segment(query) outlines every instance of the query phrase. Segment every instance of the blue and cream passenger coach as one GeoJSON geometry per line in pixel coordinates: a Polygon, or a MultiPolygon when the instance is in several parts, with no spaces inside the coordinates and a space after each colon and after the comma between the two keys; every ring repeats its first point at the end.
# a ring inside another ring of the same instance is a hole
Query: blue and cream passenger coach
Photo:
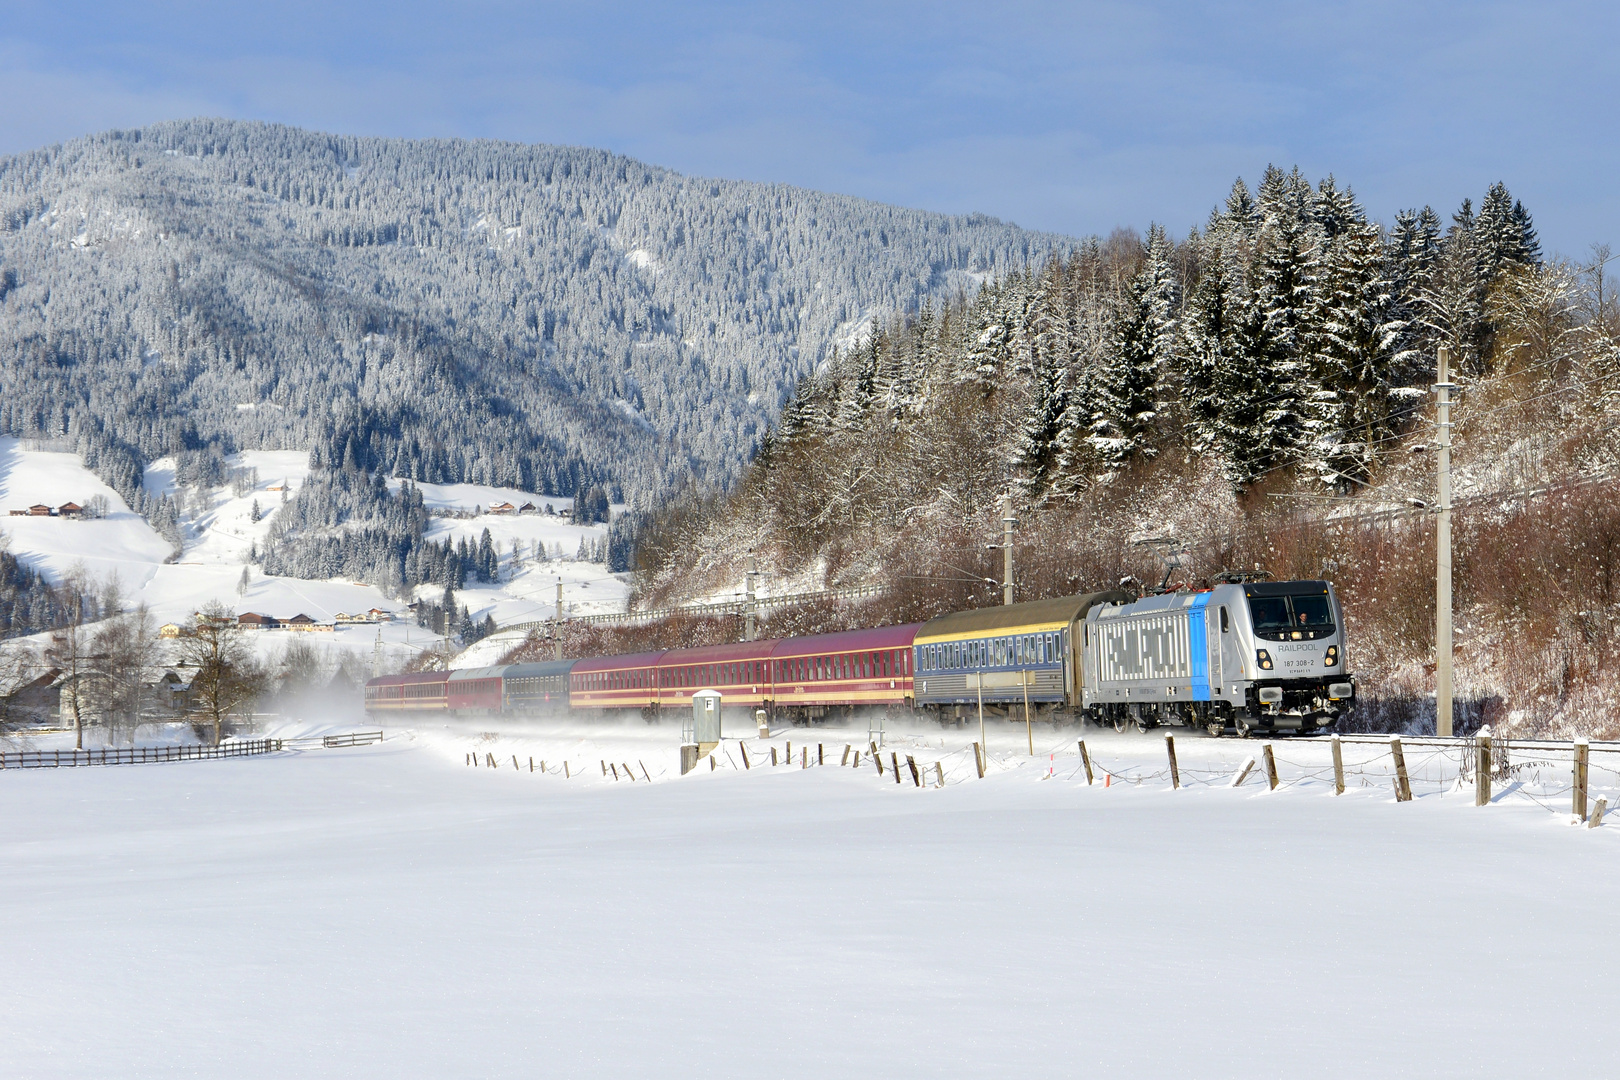
{"type": "Polygon", "coordinates": [[[914,640],[916,707],[941,710],[982,704],[997,713],[1028,701],[1032,708],[1047,714],[1077,704],[1079,668],[1075,643],[1085,614],[1099,603],[1126,603],[1131,597],[1124,592],[1110,591],[951,613],[924,623],[914,640]]]}

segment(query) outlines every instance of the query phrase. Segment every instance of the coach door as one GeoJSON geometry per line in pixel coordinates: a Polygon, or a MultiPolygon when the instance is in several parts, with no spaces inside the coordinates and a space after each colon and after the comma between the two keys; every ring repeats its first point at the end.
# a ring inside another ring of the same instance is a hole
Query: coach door
{"type": "Polygon", "coordinates": [[[1222,663],[1222,640],[1221,625],[1224,609],[1218,606],[1207,606],[1204,611],[1206,628],[1205,636],[1207,648],[1209,678],[1210,686],[1215,695],[1220,694],[1225,686],[1222,663]]]}

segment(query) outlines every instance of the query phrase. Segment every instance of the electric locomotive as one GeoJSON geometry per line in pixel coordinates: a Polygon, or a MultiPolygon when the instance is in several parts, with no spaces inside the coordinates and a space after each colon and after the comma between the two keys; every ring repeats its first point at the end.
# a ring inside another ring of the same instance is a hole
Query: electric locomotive
{"type": "Polygon", "coordinates": [[[1322,580],[1272,582],[1227,579],[1207,590],[1168,592],[1121,604],[1099,604],[1087,612],[1081,634],[1083,715],[1097,723],[1145,731],[1157,725],[1204,726],[1214,736],[1230,730],[1243,737],[1255,729],[1307,733],[1332,726],[1354,697],[1353,677],[1348,673],[1342,611],[1331,583],[1322,580]]]}

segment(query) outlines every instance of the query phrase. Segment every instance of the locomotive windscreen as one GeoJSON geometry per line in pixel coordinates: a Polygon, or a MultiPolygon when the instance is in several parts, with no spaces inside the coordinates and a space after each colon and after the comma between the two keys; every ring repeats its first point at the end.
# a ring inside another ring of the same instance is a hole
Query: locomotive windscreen
{"type": "Polygon", "coordinates": [[[1249,600],[1256,635],[1267,640],[1307,640],[1327,636],[1334,632],[1332,609],[1326,592],[1314,592],[1308,593],[1261,596],[1251,596],[1249,600]]]}

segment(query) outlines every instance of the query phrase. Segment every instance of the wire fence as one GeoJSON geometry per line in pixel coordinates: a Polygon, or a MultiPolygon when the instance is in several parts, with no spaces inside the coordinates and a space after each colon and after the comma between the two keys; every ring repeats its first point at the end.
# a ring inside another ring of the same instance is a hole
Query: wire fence
{"type": "MultiPolygon", "coordinates": [[[[877,781],[909,789],[935,790],[1039,766],[1039,779],[1106,787],[1241,788],[1256,790],[1312,789],[1339,794],[1358,789],[1385,789],[1397,802],[1419,799],[1485,785],[1483,803],[1523,801],[1597,825],[1611,795],[1620,798],[1620,744],[1489,739],[1482,755],[1481,740],[1469,738],[1346,736],[1292,739],[1278,743],[1219,742],[1217,752],[1248,751],[1242,760],[1200,760],[1212,747],[1208,740],[1186,740],[1184,748],[1197,748],[1189,761],[1179,760],[1174,735],[1166,737],[1163,765],[1146,762],[1139,742],[1127,756],[1107,752],[1099,756],[1082,739],[1047,748],[1033,758],[1026,753],[986,753],[977,741],[964,747],[931,746],[924,737],[900,738],[901,745],[879,746],[875,741],[798,743],[757,738],[724,740],[696,763],[697,770],[747,773],[832,767],[865,771],[877,781]]],[[[466,753],[466,765],[551,776],[645,783],[680,775],[667,767],[648,768],[641,760],[556,761],[480,749],[466,753]]]]}

